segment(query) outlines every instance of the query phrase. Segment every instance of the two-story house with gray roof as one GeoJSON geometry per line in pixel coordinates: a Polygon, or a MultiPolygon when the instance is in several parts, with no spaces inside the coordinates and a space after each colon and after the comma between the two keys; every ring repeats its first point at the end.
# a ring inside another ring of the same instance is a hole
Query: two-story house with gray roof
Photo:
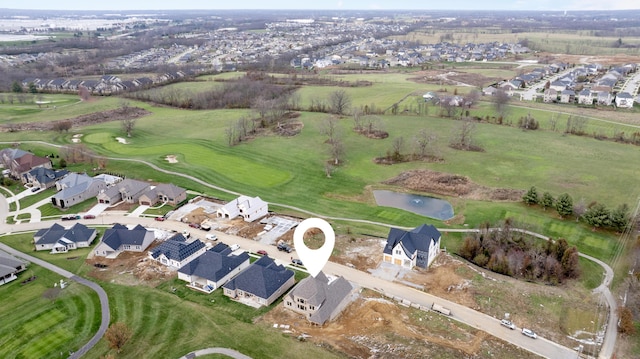
{"type": "Polygon", "coordinates": [[[78,248],[89,247],[97,235],[97,229],[89,228],[80,223],[75,223],[71,228],[67,229],[59,224],[55,223],[50,228],[38,230],[34,236],[35,250],[39,251],[44,250],[48,250],[52,253],[64,253],[78,248]]]}
{"type": "Polygon", "coordinates": [[[144,252],[155,239],[154,232],[145,228],[139,224],[130,229],[126,226],[121,224],[116,224],[111,228],[106,230],[99,244],[95,247],[94,252],[95,256],[115,257],[120,253],[124,251],[135,252],[144,252]]]}
{"type": "Polygon", "coordinates": [[[350,294],[354,288],[344,277],[327,277],[322,271],[315,277],[310,276],[301,280],[295,288],[286,295],[284,299],[284,307],[297,313],[304,315],[307,320],[312,323],[318,325],[322,325],[328,321],[334,320],[344,309],[350,303],[351,299],[350,294]]]}
{"type": "Polygon", "coordinates": [[[230,281],[223,285],[224,294],[229,297],[240,302],[257,308],[263,306],[269,306],[281,296],[295,284],[295,277],[293,271],[275,263],[273,259],[267,256],[263,256],[230,281]]]}
{"type": "Polygon", "coordinates": [[[188,287],[207,293],[210,293],[226,283],[250,265],[250,258],[247,252],[235,255],[229,246],[223,243],[219,243],[178,270],[178,279],[188,282],[188,287]]]}
{"type": "Polygon", "coordinates": [[[188,243],[186,238],[181,234],[176,234],[153,249],[149,251],[149,257],[173,269],[178,269],[185,266],[188,263],[202,254],[206,251],[206,247],[204,243],[198,239],[188,243]]]}
{"type": "Polygon", "coordinates": [[[415,266],[426,268],[430,265],[440,252],[440,245],[441,233],[432,225],[428,225],[424,224],[409,231],[393,228],[390,230],[385,247],[383,251],[383,261],[411,269],[415,266]]]}

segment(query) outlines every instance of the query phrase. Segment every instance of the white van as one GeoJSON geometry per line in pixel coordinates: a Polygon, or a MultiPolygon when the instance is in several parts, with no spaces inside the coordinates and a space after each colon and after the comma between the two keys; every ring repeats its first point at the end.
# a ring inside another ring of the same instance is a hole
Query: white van
{"type": "Polygon", "coordinates": [[[238,244],[233,244],[228,247],[232,250],[230,251],[235,251],[241,248],[240,247],[238,244]]]}

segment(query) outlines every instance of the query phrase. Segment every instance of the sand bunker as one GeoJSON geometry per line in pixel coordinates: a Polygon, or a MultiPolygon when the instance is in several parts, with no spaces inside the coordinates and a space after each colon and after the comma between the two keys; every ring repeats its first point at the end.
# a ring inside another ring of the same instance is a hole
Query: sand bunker
{"type": "Polygon", "coordinates": [[[120,143],[124,144],[128,144],[127,140],[123,138],[119,137],[116,137],[116,140],[120,143]]]}
{"type": "Polygon", "coordinates": [[[165,160],[169,162],[170,163],[178,163],[178,161],[176,155],[166,155],[165,160]]]}
{"type": "Polygon", "coordinates": [[[74,134],[72,137],[72,141],[73,143],[77,143],[81,142],[80,136],[81,137],[84,135],[82,134],[74,134]]]}

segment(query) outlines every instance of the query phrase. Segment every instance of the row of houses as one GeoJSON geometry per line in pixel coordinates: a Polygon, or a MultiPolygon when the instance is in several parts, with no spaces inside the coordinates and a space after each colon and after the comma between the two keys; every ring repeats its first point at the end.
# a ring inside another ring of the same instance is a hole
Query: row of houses
{"type": "Polygon", "coordinates": [[[130,80],[123,80],[114,75],[105,75],[98,79],[75,79],[57,78],[53,79],[41,78],[26,78],[21,81],[24,90],[28,91],[30,86],[34,86],[39,92],[76,92],[83,88],[87,89],[91,93],[97,95],[109,95],[115,93],[147,88],[153,85],[181,79],[187,77],[192,76],[193,72],[189,70],[165,72],[152,79],[148,77],[141,77],[130,80]]]}
{"type": "MultiPolygon", "coordinates": [[[[248,305],[257,307],[270,305],[292,288],[295,284],[295,275],[293,271],[277,263],[270,257],[264,255],[252,264],[247,251],[235,251],[225,243],[218,243],[208,250],[204,243],[197,239],[190,242],[183,235],[178,233],[148,251],[148,258],[177,271],[178,278],[188,283],[188,287],[208,294],[221,287],[224,295],[248,305]]],[[[321,272],[317,277],[307,277],[285,296],[284,300],[286,308],[302,314],[312,323],[319,325],[336,318],[349,302],[349,295],[354,287],[342,277],[332,279],[321,272]]],[[[111,256],[120,252],[143,252],[154,242],[154,232],[139,225],[131,228],[118,224],[106,230],[102,238],[93,251],[96,256],[111,256]]],[[[76,222],[72,227],[66,229],[58,224],[39,231],[34,235],[35,250],[49,250],[53,253],[61,253],[71,249],[89,247],[96,237],[96,230],[76,222]]]]}
{"type": "Polygon", "coordinates": [[[550,103],[576,103],[584,105],[598,105],[609,106],[615,103],[616,107],[627,108],[633,107],[634,97],[629,91],[637,92],[637,89],[619,89],[621,83],[637,70],[637,64],[627,64],[606,69],[601,64],[593,64],[571,67],[565,63],[557,63],[541,68],[537,68],[529,72],[501,82],[494,86],[483,89],[483,95],[493,95],[499,88],[512,96],[519,93],[522,100],[535,100],[539,97],[539,93],[523,90],[533,88],[549,77],[562,72],[552,80],[547,80],[543,88],[542,101],[550,103]]]}
{"type": "Polygon", "coordinates": [[[92,198],[97,198],[98,203],[112,205],[120,202],[151,206],[161,202],[174,206],[186,200],[187,196],[186,190],[173,184],[162,183],[154,186],[149,183],[132,179],[123,179],[119,177],[106,174],[100,174],[93,177],[83,173],[70,173],[56,181],[55,185],[58,191],[51,199],[52,204],[60,208],[67,208],[92,198]]]}

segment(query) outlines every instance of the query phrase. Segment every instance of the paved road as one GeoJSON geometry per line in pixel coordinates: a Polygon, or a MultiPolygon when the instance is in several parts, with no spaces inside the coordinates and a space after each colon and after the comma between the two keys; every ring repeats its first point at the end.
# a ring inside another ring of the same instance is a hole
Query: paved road
{"type": "Polygon", "coordinates": [[[230,357],[236,359],[252,359],[252,358],[232,349],[224,348],[206,348],[189,353],[184,356],[178,359],[191,359],[200,356],[211,354],[222,354],[230,357]]]}
{"type": "MultiPolygon", "coordinates": [[[[577,354],[572,350],[548,341],[549,345],[535,345],[521,341],[523,336],[518,339],[505,337],[502,332],[494,330],[497,328],[502,329],[496,319],[487,316],[483,314],[458,305],[452,302],[446,302],[445,306],[455,307],[457,313],[465,313],[471,320],[463,320],[456,314],[455,319],[487,332],[533,352],[549,358],[573,358],[577,354]],[[493,320],[498,327],[481,323],[482,319],[493,320]],[[472,323],[475,318],[479,323],[472,323]],[[541,354],[548,351],[549,355],[541,354]]],[[[609,319],[604,341],[598,358],[612,358],[617,336],[616,326],[617,318],[616,312],[617,304],[608,287],[613,277],[613,272],[610,267],[603,262],[591,257],[580,254],[581,256],[595,261],[605,269],[606,274],[602,285],[596,289],[602,292],[609,305],[609,319]]],[[[133,218],[112,216],[106,217],[101,215],[100,217],[92,220],[82,220],[87,224],[96,225],[116,222],[126,224],[141,224],[151,227],[161,227],[151,219],[137,217],[133,218]]],[[[145,164],[158,171],[187,178],[205,186],[230,194],[239,195],[239,193],[213,185],[192,176],[163,169],[143,160],[112,158],[108,159],[135,162],[145,164]]],[[[328,219],[350,221],[392,227],[392,225],[365,220],[326,216],[289,205],[276,203],[269,204],[291,209],[317,217],[328,219]]],[[[266,248],[258,242],[242,238],[219,233],[219,237],[240,244],[246,249],[253,251],[266,248]]],[[[361,273],[370,276],[365,278],[360,278],[363,282],[352,280],[350,276],[342,275],[364,287],[371,287],[367,284],[383,281],[366,273],[342,266],[345,273],[361,273]]],[[[8,228],[0,228],[2,234],[15,229],[26,230],[31,230],[48,227],[37,223],[30,223],[26,224],[13,225],[8,228]]],[[[389,287],[384,291],[388,294],[402,297],[415,289],[402,286],[389,282],[384,283],[390,283],[398,287],[389,287]]],[[[170,224],[169,222],[162,222],[165,226],[179,226],[174,230],[192,229],[181,223],[170,224]]],[[[280,257],[284,262],[289,261],[282,254],[277,253],[272,246],[269,251],[271,256],[280,257]]],[[[456,232],[475,231],[465,229],[439,229],[443,232],[456,232]]],[[[419,293],[429,300],[434,300],[436,298],[420,291],[419,293]]],[[[540,238],[548,239],[548,237],[536,233],[524,231],[540,238]]],[[[29,141],[57,147],[62,147],[41,141],[29,141]]],[[[329,263],[327,268],[340,265],[333,263],[329,263]]],[[[544,338],[540,338],[540,342],[545,342],[544,338]]],[[[444,303],[446,301],[438,299],[444,303]]],[[[410,298],[414,298],[415,294],[410,298]]]]}

